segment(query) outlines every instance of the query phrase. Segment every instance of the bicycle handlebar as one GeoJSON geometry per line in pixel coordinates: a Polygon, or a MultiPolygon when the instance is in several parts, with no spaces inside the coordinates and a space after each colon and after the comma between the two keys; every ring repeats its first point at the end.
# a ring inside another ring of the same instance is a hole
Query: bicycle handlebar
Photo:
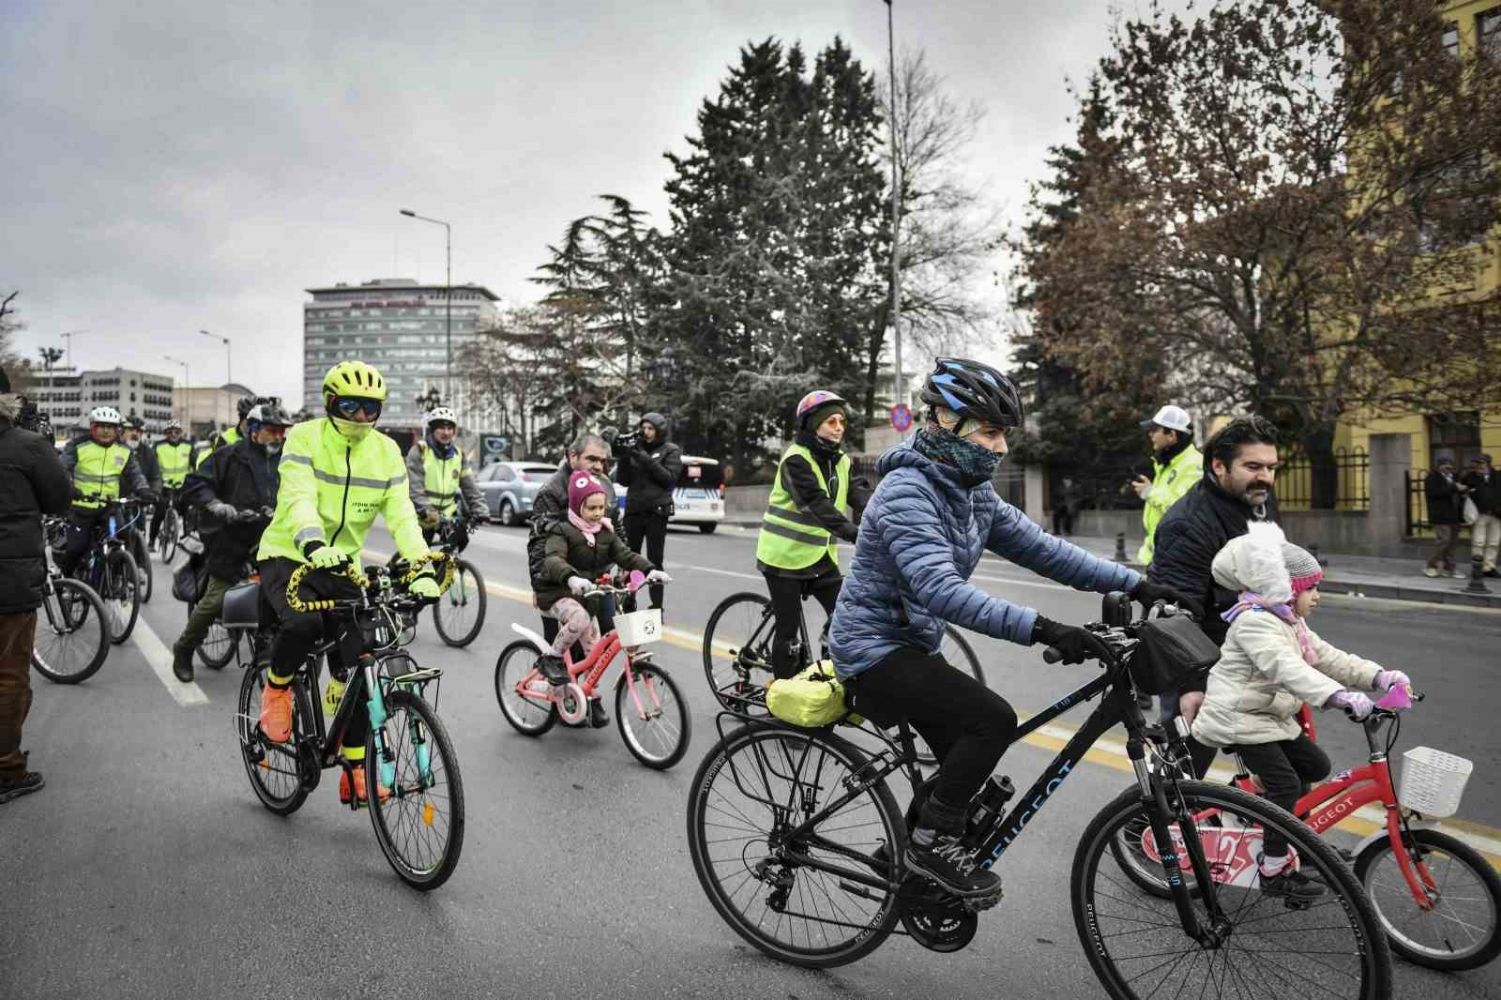
{"type": "MultiPolygon", "coordinates": [[[[308,574],[317,569],[309,563],[300,564],[293,572],[288,581],[286,595],[289,608],[295,612],[330,611],[342,608],[355,608],[365,605],[368,592],[390,577],[385,567],[374,567],[371,574],[361,574],[351,560],[325,571],[348,580],[362,591],[360,599],[323,599],[305,601],[300,598],[300,589],[308,574]]],[[[441,553],[429,553],[414,562],[407,573],[392,582],[405,586],[414,581],[429,564],[442,562],[443,571],[438,584],[440,594],[447,590],[454,578],[454,557],[441,553]]],[[[393,598],[410,599],[417,606],[426,603],[426,599],[404,592],[399,594],[393,594],[393,598]]]]}

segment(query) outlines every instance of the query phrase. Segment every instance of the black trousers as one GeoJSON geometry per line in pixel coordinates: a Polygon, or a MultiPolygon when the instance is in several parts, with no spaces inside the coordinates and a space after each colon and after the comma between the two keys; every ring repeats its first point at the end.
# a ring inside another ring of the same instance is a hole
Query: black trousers
{"type": "Polygon", "coordinates": [[[803,600],[809,596],[814,597],[831,617],[842,586],[843,576],[836,571],[813,578],[794,578],[764,572],[775,618],[772,657],[773,674],[777,679],[793,676],[804,664],[812,660],[812,651],[799,648],[803,600]]]}
{"type": "Polygon", "coordinates": [[[925,818],[937,813],[948,819],[946,833],[962,834],[969,801],[983,784],[1015,737],[1018,721],[1015,711],[1003,697],[974,679],[967,671],[952,668],[941,655],[905,646],[845,683],[856,711],[882,725],[892,725],[904,717],[922,735],[940,764],[930,803],[938,808],[924,810],[925,818]]]}
{"type": "Polygon", "coordinates": [[[1075,515],[1064,509],[1056,509],[1054,513],[1054,533],[1061,536],[1074,534],[1075,515]]]}
{"type": "MultiPolygon", "coordinates": [[[[649,511],[627,512],[623,519],[626,541],[630,548],[639,554],[644,553],[656,569],[664,569],[665,542],[668,520],[668,516],[649,511]]],[[[649,587],[651,607],[663,608],[663,585],[655,584],[649,587]]]]}
{"type": "MultiPolygon", "coordinates": [[[[1266,799],[1292,813],[1298,799],[1308,791],[1310,783],[1324,779],[1331,771],[1331,762],[1326,753],[1304,734],[1295,740],[1226,748],[1231,752],[1239,754],[1249,770],[1260,778],[1266,789],[1266,799]]],[[[1269,828],[1265,833],[1264,854],[1268,857],[1280,857],[1287,854],[1287,838],[1269,828]]]]}
{"type": "MultiPolygon", "coordinates": [[[[298,563],[287,558],[271,558],[260,563],[262,597],[274,612],[278,622],[271,652],[271,675],[284,678],[292,677],[309,654],[328,636],[342,634],[338,645],[328,652],[329,672],[343,680],[364,651],[364,638],[347,615],[317,612],[294,612],[288,604],[286,597],[287,584],[298,563]]],[[[301,588],[302,599],[345,599],[358,596],[359,590],[350,580],[315,570],[305,578],[301,588]]],[[[342,741],[345,747],[364,747],[370,724],[366,708],[362,703],[352,714],[342,741]]]]}
{"type": "Polygon", "coordinates": [[[105,516],[105,511],[73,507],[67,515],[68,527],[63,547],[56,557],[56,562],[59,569],[65,576],[72,576],[78,565],[87,554],[93,540],[95,530],[105,516]]]}

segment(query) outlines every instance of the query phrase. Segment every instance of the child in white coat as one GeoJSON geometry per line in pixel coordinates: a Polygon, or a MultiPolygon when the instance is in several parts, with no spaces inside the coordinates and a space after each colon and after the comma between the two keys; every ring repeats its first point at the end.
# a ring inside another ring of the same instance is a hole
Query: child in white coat
{"type": "MultiPolygon", "coordinates": [[[[1409,683],[1407,675],[1333,647],[1309,629],[1305,619],[1318,605],[1322,568],[1309,552],[1286,541],[1280,528],[1269,522],[1252,522],[1246,535],[1235,537],[1222,548],[1211,565],[1216,584],[1239,593],[1238,603],[1222,616],[1231,623],[1220,659],[1210,672],[1205,699],[1192,724],[1192,735],[1202,743],[1235,752],[1262,781],[1268,799],[1290,812],[1311,783],[1329,775],[1329,757],[1302,730],[1296,718],[1303,703],[1322,708],[1343,708],[1359,720],[1369,716],[1374,703],[1366,693],[1409,683]]],[[[1324,888],[1291,866],[1286,838],[1270,828],[1265,833],[1260,871],[1264,892],[1305,900],[1321,895],[1324,888]]]]}

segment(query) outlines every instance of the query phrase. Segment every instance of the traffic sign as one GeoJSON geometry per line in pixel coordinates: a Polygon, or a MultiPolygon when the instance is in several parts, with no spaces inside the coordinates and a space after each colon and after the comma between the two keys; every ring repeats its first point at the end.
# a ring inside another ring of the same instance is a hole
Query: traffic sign
{"type": "Polygon", "coordinates": [[[903,434],[912,426],[913,416],[910,407],[904,403],[899,403],[891,408],[890,415],[890,422],[894,429],[903,434]]]}

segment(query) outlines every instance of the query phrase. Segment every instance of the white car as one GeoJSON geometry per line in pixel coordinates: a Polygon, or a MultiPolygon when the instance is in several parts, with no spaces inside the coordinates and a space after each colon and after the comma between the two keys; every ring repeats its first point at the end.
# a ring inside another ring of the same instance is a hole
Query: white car
{"type": "MultiPolygon", "coordinates": [[[[715,459],[685,455],[677,486],[673,492],[674,512],[669,524],[696,525],[701,533],[713,533],[725,516],[724,491],[719,463],[715,459]]],[[[628,487],[616,485],[621,512],[624,512],[628,487]]]]}

